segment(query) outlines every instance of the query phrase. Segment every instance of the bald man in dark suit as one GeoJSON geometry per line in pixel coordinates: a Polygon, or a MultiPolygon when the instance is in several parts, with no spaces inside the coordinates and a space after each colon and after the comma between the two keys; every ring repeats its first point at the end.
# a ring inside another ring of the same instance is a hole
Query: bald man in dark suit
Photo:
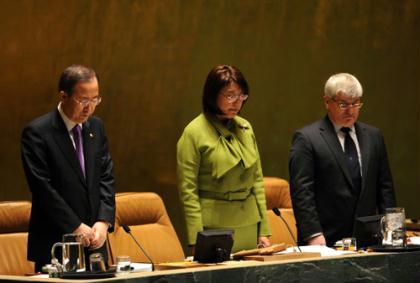
{"type": "Polygon", "coordinates": [[[343,238],[352,236],[355,217],[372,215],[384,212],[385,208],[392,207],[396,205],[393,183],[383,136],[377,128],[358,122],[359,111],[362,106],[361,97],[363,92],[360,84],[354,76],[346,73],[341,73],[331,76],[325,86],[324,104],[327,110],[327,116],[316,122],[297,131],[294,135],[290,152],[289,163],[291,192],[293,207],[297,222],[299,243],[303,245],[324,245],[333,246],[335,242],[343,238]]]}
{"type": "Polygon", "coordinates": [[[94,70],[80,65],[72,65],[62,73],[59,85],[59,94],[60,102],[57,108],[51,112],[34,120],[25,127],[22,133],[21,146],[23,164],[28,184],[32,194],[32,205],[28,241],[28,260],[35,262],[35,271],[41,271],[42,266],[51,262],[51,247],[56,242],[60,242],[63,234],[72,233],[82,234],[85,250],[85,260],[88,261],[90,252],[101,252],[106,258],[107,252],[105,243],[107,231],[113,229],[115,214],[115,202],[113,164],[108,149],[108,144],[102,121],[96,117],[92,116],[96,106],[101,102],[97,76],[94,70]]]}

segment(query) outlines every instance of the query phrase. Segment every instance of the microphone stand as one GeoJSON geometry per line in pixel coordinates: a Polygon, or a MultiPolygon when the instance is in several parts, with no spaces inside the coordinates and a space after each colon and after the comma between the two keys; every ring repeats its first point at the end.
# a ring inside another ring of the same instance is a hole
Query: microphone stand
{"type": "Polygon", "coordinates": [[[128,233],[135,242],[140,249],[150,262],[151,263],[152,271],[154,271],[155,270],[153,261],[152,260],[142,246],[136,239],[133,235],[132,236],[131,230],[128,225],[123,224],[121,225],[126,233],[128,233]]]}
{"type": "Polygon", "coordinates": [[[272,210],[276,215],[280,217],[281,221],[282,220],[286,227],[293,241],[297,248],[298,248],[299,252],[302,252],[299,246],[293,236],[293,232],[292,234],[290,227],[289,226],[282,216],[280,210],[276,207],[275,206],[272,210]]]}

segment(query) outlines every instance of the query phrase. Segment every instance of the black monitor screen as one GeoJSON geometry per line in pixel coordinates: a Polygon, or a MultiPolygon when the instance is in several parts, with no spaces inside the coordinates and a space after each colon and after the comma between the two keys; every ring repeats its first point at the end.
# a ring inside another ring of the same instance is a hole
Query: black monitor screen
{"type": "Polygon", "coordinates": [[[230,259],[230,255],[233,244],[233,238],[234,230],[206,230],[197,233],[197,239],[195,249],[194,260],[203,263],[216,263],[225,261],[230,259]]]}
{"type": "Polygon", "coordinates": [[[375,245],[381,245],[382,240],[381,227],[381,219],[384,215],[374,215],[361,217],[356,218],[353,236],[357,239],[357,247],[362,248],[375,245]]]}

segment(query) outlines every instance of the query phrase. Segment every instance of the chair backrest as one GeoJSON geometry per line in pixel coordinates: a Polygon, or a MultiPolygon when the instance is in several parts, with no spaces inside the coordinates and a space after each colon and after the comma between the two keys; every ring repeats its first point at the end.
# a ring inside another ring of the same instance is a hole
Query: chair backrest
{"type": "Polygon", "coordinates": [[[23,275],[27,273],[34,273],[34,264],[27,260],[27,245],[29,221],[30,218],[31,202],[27,201],[13,201],[9,202],[1,202],[0,205],[0,275],[23,275]]]}
{"type": "Polygon", "coordinates": [[[272,208],[277,207],[280,211],[283,218],[288,225],[295,240],[297,235],[296,221],[293,212],[290,194],[290,190],[288,182],[286,180],[276,177],[264,177],[264,183],[266,198],[267,210],[268,218],[271,229],[272,235],[270,238],[272,244],[284,243],[294,245],[294,242],[286,226],[280,218],[280,217],[273,213],[272,208]]]}
{"type": "Polygon", "coordinates": [[[289,184],[286,180],[276,177],[263,177],[266,197],[267,210],[270,210],[275,207],[280,208],[292,208],[292,204],[290,195],[290,191],[289,184]]]}
{"type": "Polygon", "coordinates": [[[149,262],[143,254],[134,241],[124,230],[120,225],[124,224],[129,226],[133,235],[144,248],[155,264],[156,263],[171,262],[184,260],[185,256],[177,235],[172,225],[163,202],[157,194],[153,193],[134,192],[132,193],[118,193],[116,196],[116,222],[114,232],[109,234],[110,253],[114,261],[117,255],[126,255],[130,256],[133,262],[149,262]]]}

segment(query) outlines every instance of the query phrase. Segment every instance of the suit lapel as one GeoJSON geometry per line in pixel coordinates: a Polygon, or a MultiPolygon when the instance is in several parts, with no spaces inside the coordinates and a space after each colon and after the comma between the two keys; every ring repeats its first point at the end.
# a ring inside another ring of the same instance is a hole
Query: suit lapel
{"type": "Polygon", "coordinates": [[[84,151],[85,163],[86,177],[86,181],[89,189],[93,180],[94,168],[95,164],[93,163],[95,162],[94,158],[95,156],[91,153],[94,153],[94,140],[95,136],[90,126],[90,122],[88,121],[83,124],[83,132],[82,130],[83,137],[84,151]]]}
{"type": "Polygon", "coordinates": [[[68,132],[66,127],[57,109],[53,112],[52,121],[52,125],[55,130],[53,133],[54,138],[58,146],[63,153],[67,160],[75,171],[79,177],[79,178],[84,185],[86,185],[85,179],[82,172],[76,153],[68,132]]]}
{"type": "Polygon", "coordinates": [[[344,154],[333,125],[327,116],[321,121],[320,129],[320,133],[323,138],[328,145],[330,149],[333,153],[342,171],[349,183],[353,186],[350,174],[347,167],[344,154]]]}
{"type": "Polygon", "coordinates": [[[368,167],[369,165],[369,159],[368,157],[370,153],[370,149],[367,136],[366,129],[364,126],[359,123],[356,123],[355,126],[358,141],[361,154],[362,175],[361,194],[363,193],[365,186],[366,179],[368,167]]]}

